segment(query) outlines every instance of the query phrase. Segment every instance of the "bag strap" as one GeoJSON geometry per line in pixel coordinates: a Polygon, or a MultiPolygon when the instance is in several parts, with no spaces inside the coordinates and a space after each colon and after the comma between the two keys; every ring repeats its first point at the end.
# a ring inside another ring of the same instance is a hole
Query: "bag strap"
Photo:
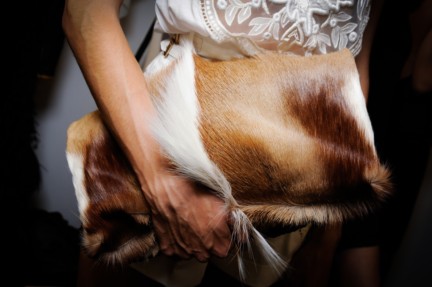
{"type": "Polygon", "coordinates": [[[180,35],[178,34],[173,34],[172,36],[171,34],[170,40],[165,50],[164,52],[163,50],[163,55],[165,58],[168,57],[169,54],[171,50],[174,45],[178,45],[179,43],[180,35]]]}
{"type": "Polygon", "coordinates": [[[150,42],[152,37],[156,20],[156,18],[154,18],[146,34],[137,51],[135,54],[135,57],[138,62],[140,61],[150,42]]]}

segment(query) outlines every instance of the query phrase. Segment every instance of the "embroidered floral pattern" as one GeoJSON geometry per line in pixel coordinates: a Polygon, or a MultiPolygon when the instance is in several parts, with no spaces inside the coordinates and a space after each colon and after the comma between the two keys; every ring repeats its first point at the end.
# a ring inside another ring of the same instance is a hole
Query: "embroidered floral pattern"
{"type": "Polygon", "coordinates": [[[285,51],[303,55],[322,54],[347,48],[355,55],[359,53],[363,33],[369,19],[370,5],[369,0],[232,0],[201,0],[201,7],[208,30],[212,38],[218,42],[229,41],[236,37],[249,39],[261,48],[277,50],[283,52],[285,51]]]}

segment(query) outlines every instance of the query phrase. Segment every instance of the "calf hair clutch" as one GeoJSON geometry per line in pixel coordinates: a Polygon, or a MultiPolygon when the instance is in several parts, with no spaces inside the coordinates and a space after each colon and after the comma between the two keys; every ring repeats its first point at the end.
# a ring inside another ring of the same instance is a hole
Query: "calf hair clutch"
{"type": "MultiPolygon", "coordinates": [[[[183,36],[167,55],[162,53],[145,69],[145,76],[153,102],[157,110],[157,116],[152,123],[152,128],[164,154],[173,164],[175,172],[205,186],[224,200],[236,224],[233,233],[239,237],[257,241],[270,256],[270,261],[277,261],[277,254],[273,254],[262,235],[263,231],[278,227],[303,225],[309,223],[327,224],[363,216],[376,209],[391,192],[390,170],[380,162],[375,148],[373,131],[366,107],[354,58],[348,50],[328,54],[304,57],[267,52],[249,57],[224,61],[210,60],[197,55],[189,38],[183,36]]],[[[125,264],[156,256],[159,251],[148,206],[133,170],[97,110],[71,123],[67,133],[67,158],[72,175],[82,223],[82,246],[89,255],[109,264],[125,264]]]]}

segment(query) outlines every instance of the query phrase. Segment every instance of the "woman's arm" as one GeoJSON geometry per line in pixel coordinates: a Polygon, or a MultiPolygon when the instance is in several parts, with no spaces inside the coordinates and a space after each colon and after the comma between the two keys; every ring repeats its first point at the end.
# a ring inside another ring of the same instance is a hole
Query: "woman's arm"
{"type": "Polygon", "coordinates": [[[356,61],[358,72],[359,70],[361,84],[363,93],[367,101],[369,90],[369,68],[371,51],[372,47],[372,43],[374,38],[376,29],[382,9],[385,0],[373,0],[371,3],[371,9],[370,18],[367,26],[363,35],[362,48],[360,52],[356,57],[356,61]]]}
{"type": "Polygon", "coordinates": [[[230,242],[230,234],[227,217],[223,202],[205,190],[199,189],[190,182],[169,172],[159,150],[159,146],[150,133],[149,119],[156,113],[149,97],[143,73],[130,48],[121,26],[118,15],[122,0],[70,0],[65,3],[63,25],[66,36],[93,96],[107,124],[115,135],[131,163],[138,177],[146,198],[151,206],[154,224],[161,249],[166,255],[178,255],[184,258],[193,256],[202,261],[207,260],[211,254],[223,257],[227,254],[230,242]]]}

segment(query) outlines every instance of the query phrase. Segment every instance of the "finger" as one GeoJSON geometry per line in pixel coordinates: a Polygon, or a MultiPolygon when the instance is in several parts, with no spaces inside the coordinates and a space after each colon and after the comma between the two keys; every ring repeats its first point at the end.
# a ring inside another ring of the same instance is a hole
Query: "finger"
{"type": "Polygon", "coordinates": [[[173,250],[173,251],[170,256],[177,256],[183,259],[190,259],[191,257],[191,255],[185,252],[184,249],[177,244],[175,243],[174,242],[171,246],[171,247],[173,250]]]}
{"type": "Polygon", "coordinates": [[[205,246],[203,242],[203,237],[191,232],[190,228],[184,225],[177,221],[176,229],[172,229],[177,242],[182,242],[182,248],[189,256],[193,256],[195,258],[200,262],[208,262],[211,255],[209,251],[205,246]]]}
{"type": "Polygon", "coordinates": [[[171,242],[162,249],[162,247],[160,250],[163,254],[171,257],[175,256],[179,257],[183,259],[190,259],[191,257],[191,255],[190,255],[183,250],[180,246],[173,242],[171,242]]]}
{"type": "Polygon", "coordinates": [[[231,248],[231,239],[223,238],[215,238],[215,242],[213,246],[210,251],[211,253],[212,254],[218,257],[223,258],[227,256],[228,255],[231,248]]]}
{"type": "Polygon", "coordinates": [[[228,253],[231,246],[232,239],[230,227],[225,220],[221,220],[217,226],[212,226],[212,233],[208,235],[205,239],[206,245],[212,254],[221,257],[225,257],[228,253]]]}
{"type": "Polygon", "coordinates": [[[208,252],[196,251],[197,252],[193,252],[193,255],[198,261],[203,263],[208,262],[209,258],[210,258],[210,254],[208,252]]]}
{"type": "MultiPolygon", "coordinates": [[[[212,233],[213,238],[208,241],[212,241],[209,249],[212,254],[218,257],[226,257],[231,247],[232,237],[231,229],[229,223],[229,216],[223,211],[220,212],[219,216],[215,216],[213,220],[212,233]]],[[[205,239],[207,240],[209,236],[205,239]]]]}
{"type": "Polygon", "coordinates": [[[191,222],[186,220],[182,220],[180,217],[176,217],[174,223],[170,225],[170,230],[173,235],[175,240],[186,253],[195,257],[200,261],[207,261],[210,256],[209,249],[205,246],[203,236],[199,234],[196,230],[191,230],[191,222]]]}
{"type": "Polygon", "coordinates": [[[169,230],[169,228],[165,222],[164,220],[160,219],[161,218],[157,216],[153,216],[153,223],[155,231],[159,244],[160,251],[166,255],[171,256],[175,254],[175,247],[176,243],[174,238],[169,230]]]}
{"type": "Polygon", "coordinates": [[[180,246],[176,240],[176,238],[171,231],[168,223],[164,220],[158,217],[154,217],[154,223],[155,231],[159,241],[159,246],[162,253],[168,256],[178,256],[184,259],[189,259],[191,256],[180,246]]]}
{"type": "Polygon", "coordinates": [[[193,249],[199,249],[199,246],[194,238],[193,233],[191,230],[187,230],[185,229],[189,229],[184,227],[184,223],[180,222],[180,221],[177,217],[174,223],[170,225],[170,231],[173,235],[174,239],[177,243],[186,253],[191,254],[193,249]]]}
{"type": "Polygon", "coordinates": [[[156,234],[159,244],[160,251],[164,254],[170,256],[174,255],[175,249],[174,249],[176,244],[174,240],[174,239],[169,232],[166,232],[166,229],[159,226],[161,225],[158,224],[154,224],[155,228],[156,234]]]}

